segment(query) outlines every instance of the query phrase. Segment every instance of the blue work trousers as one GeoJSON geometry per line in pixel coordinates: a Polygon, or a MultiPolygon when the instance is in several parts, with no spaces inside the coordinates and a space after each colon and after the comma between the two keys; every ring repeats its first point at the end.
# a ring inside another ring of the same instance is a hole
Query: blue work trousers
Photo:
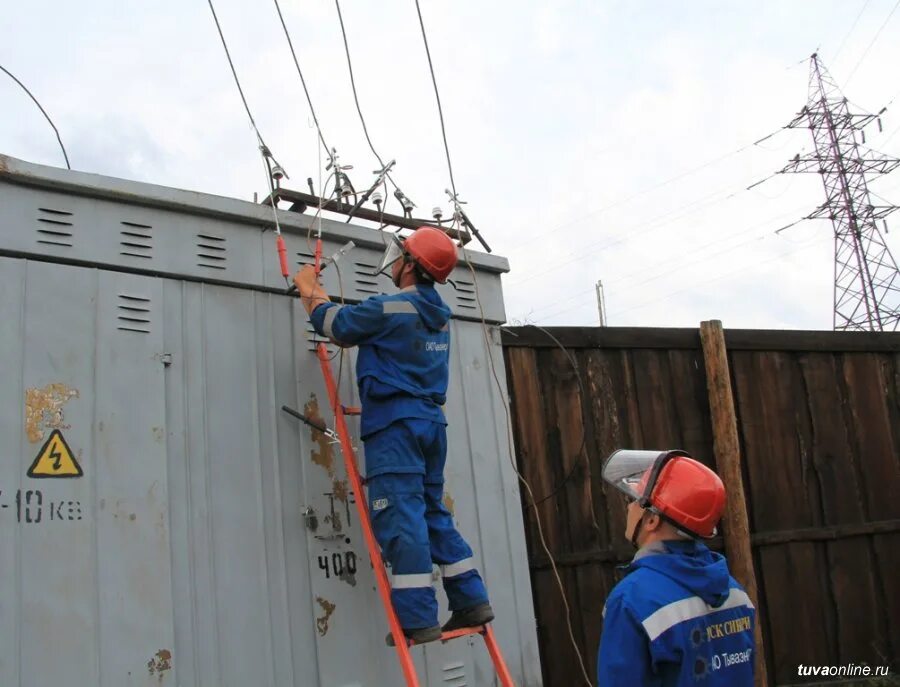
{"type": "Polygon", "coordinates": [[[450,610],[463,610],[488,601],[486,589],[472,559],[472,550],[456,529],[451,515],[442,502],[447,443],[445,425],[428,420],[402,419],[367,437],[364,442],[368,499],[374,532],[392,574],[392,601],[402,627],[408,630],[438,625],[438,608],[432,580],[432,563],[440,565],[450,610]]]}

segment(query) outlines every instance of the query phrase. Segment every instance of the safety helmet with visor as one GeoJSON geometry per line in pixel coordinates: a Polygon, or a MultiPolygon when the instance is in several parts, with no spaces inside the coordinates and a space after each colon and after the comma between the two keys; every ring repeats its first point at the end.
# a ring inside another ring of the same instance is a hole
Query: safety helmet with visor
{"type": "Polygon", "coordinates": [[[610,455],[603,466],[602,478],[647,510],[658,515],[681,531],[693,537],[708,538],[715,536],[717,524],[724,508],[726,499],[724,485],[716,473],[682,450],[619,450],[610,455]]]}
{"type": "Polygon", "coordinates": [[[435,228],[425,226],[418,229],[406,239],[391,233],[376,274],[385,273],[400,259],[412,261],[426,277],[438,283],[446,283],[447,279],[457,263],[457,247],[447,234],[435,228]]]}

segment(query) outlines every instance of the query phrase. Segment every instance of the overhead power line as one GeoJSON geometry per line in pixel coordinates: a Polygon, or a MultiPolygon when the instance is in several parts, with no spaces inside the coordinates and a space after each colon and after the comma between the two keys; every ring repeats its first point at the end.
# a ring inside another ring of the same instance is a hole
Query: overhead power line
{"type": "Polygon", "coordinates": [[[212,0],[208,0],[208,4],[212,13],[220,39],[224,49],[229,66],[242,101],[243,105],[260,145],[267,148],[249,106],[238,76],[225,38],[217,15],[212,0]]]}
{"type": "Polygon", "coordinates": [[[64,157],[67,168],[71,171],[71,167],[66,150],[62,142],[61,137],[57,128],[48,114],[37,99],[25,85],[14,75],[0,64],[0,69],[19,85],[32,100],[46,119],[54,131],[64,157]]]}
{"type": "Polygon", "coordinates": [[[447,139],[446,130],[441,102],[427,38],[426,30],[424,24],[420,7],[419,0],[415,0],[416,7],[427,58],[432,81],[436,98],[444,147],[445,151],[452,190],[455,198],[457,193],[447,139]]]}
{"type": "Polygon", "coordinates": [[[857,63],[844,83],[844,89],[848,86],[854,75],[868,55],[871,49],[877,41],[886,26],[900,5],[900,0],[898,0],[868,45],[857,63]]]}
{"type": "Polygon", "coordinates": [[[320,141],[327,152],[331,150],[326,143],[313,105],[312,100],[295,51],[289,30],[284,19],[278,0],[274,0],[277,12],[296,68],[300,78],[301,82],[320,141]]]}
{"type": "Polygon", "coordinates": [[[758,139],[703,163],[695,167],[684,170],[676,174],[630,194],[616,198],[602,207],[576,217],[556,227],[548,232],[544,230],[521,241],[513,248],[513,252],[521,250],[537,241],[546,237],[548,233],[552,234],[576,223],[625,204],[635,199],[687,177],[712,166],[726,159],[756,147],[768,150],[760,144],[782,132],[785,128],[779,128],[758,139]]]}
{"type": "MultiPolygon", "coordinates": [[[[335,3],[340,25],[346,56],[352,91],[355,104],[363,130],[365,137],[371,151],[377,160],[381,169],[384,169],[385,163],[373,145],[363,113],[360,105],[354,75],[348,40],[339,0],[335,0],[335,3]]],[[[385,175],[394,188],[399,189],[389,173],[385,175]]]]}
{"type": "MultiPolygon", "coordinates": [[[[838,57],[841,53],[848,39],[855,29],[862,15],[866,10],[871,2],[871,0],[866,0],[856,17],[847,33],[845,35],[841,43],[832,60],[833,64],[837,62],[838,57]]],[[[801,63],[806,62],[805,58],[801,63]]]]}

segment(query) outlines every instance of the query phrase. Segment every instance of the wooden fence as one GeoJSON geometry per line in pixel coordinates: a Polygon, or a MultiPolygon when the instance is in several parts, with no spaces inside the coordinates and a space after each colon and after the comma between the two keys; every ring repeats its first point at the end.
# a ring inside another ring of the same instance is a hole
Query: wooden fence
{"type": "MultiPolygon", "coordinates": [[[[759,613],[768,685],[802,683],[797,665],[867,664],[900,670],[900,334],[728,330],[725,334],[752,556],[759,597],[759,613]]],[[[584,685],[554,575],[538,536],[536,512],[565,587],[575,639],[595,680],[602,606],[617,577],[616,566],[628,561],[632,552],[624,537],[624,501],[599,478],[603,459],[616,448],[682,448],[714,468],[718,468],[710,401],[705,358],[699,330],[668,329],[515,327],[504,330],[503,337],[518,463],[533,488],[536,506],[522,494],[545,685],[584,685]]]]}

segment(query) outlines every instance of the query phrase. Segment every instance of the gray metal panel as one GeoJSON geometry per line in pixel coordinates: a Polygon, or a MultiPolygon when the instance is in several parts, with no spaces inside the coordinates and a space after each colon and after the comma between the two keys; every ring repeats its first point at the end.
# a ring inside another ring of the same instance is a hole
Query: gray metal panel
{"type": "Polygon", "coordinates": [[[0,562],[3,572],[0,576],[0,637],[4,638],[4,650],[0,651],[0,685],[19,685],[21,676],[21,642],[23,638],[21,589],[23,572],[21,562],[22,528],[15,526],[15,496],[21,488],[27,467],[25,463],[24,406],[21,394],[24,387],[24,363],[25,261],[0,258],[0,334],[0,360],[4,361],[3,382],[0,386],[0,433],[6,453],[0,463],[0,504],[6,508],[0,508],[0,562]]]}
{"type": "MultiPolygon", "coordinates": [[[[284,286],[276,258],[271,209],[252,203],[34,165],[0,155],[0,253],[22,255],[164,275],[230,284],[247,288],[281,290],[284,286]]],[[[387,276],[371,276],[384,245],[384,234],[373,229],[322,219],[324,254],[329,256],[351,239],[358,246],[341,260],[339,269],[330,268],[323,273],[323,284],[332,297],[358,301],[376,293],[396,291],[387,276]]],[[[509,270],[505,258],[466,250],[465,256],[483,275],[479,278],[480,296],[486,320],[497,323],[505,321],[499,274],[509,270]]],[[[446,284],[437,288],[458,318],[481,319],[470,268],[463,259],[450,278],[459,288],[446,284]]],[[[279,210],[279,220],[286,233],[291,267],[312,263],[314,239],[310,239],[311,216],[279,210]]]]}
{"type": "MultiPolygon", "coordinates": [[[[98,573],[98,610],[100,618],[100,685],[153,684],[160,669],[168,681],[177,682],[177,671],[164,657],[174,651],[169,530],[169,505],[165,434],[164,368],[159,356],[162,350],[162,280],[126,274],[94,271],[96,312],[95,385],[93,397],[94,446],[89,475],[94,488],[96,550],[98,573]]],[[[45,265],[43,270],[66,273],[74,270],[45,265]]],[[[54,288],[66,291],[65,277],[54,288]]],[[[70,309],[77,314],[80,309],[76,300],[70,309]]],[[[84,369],[90,369],[90,361],[85,361],[84,369]]]]}

